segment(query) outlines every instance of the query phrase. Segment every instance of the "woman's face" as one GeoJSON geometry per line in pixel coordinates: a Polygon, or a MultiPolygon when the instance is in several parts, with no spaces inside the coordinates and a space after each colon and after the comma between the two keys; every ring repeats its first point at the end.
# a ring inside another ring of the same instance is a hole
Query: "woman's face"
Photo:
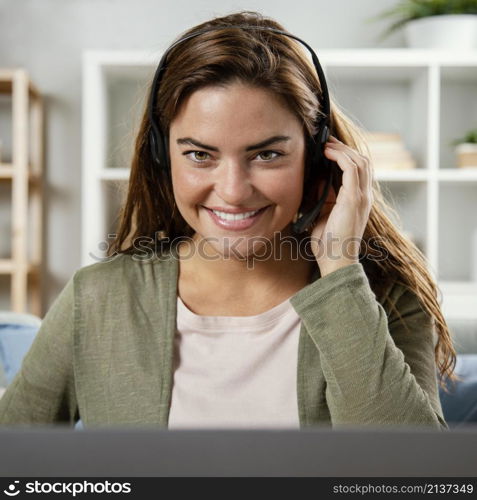
{"type": "Polygon", "coordinates": [[[302,199],[305,153],[305,143],[302,125],[280,97],[265,89],[234,82],[226,86],[208,86],[193,92],[182,104],[170,127],[169,140],[173,190],[178,209],[186,221],[195,230],[194,240],[200,235],[222,255],[229,249],[242,256],[254,254],[265,240],[272,242],[275,233],[289,234],[289,225],[298,209],[302,199]]]}

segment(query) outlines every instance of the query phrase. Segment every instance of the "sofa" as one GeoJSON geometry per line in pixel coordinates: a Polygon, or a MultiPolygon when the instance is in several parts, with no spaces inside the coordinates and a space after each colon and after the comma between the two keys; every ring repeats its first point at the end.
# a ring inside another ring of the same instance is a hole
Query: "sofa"
{"type": "Polygon", "coordinates": [[[0,312],[0,389],[6,387],[13,379],[20,367],[22,359],[28,350],[41,324],[41,319],[33,315],[27,314],[19,314],[11,312],[0,312]]]}
{"type": "MultiPolygon", "coordinates": [[[[455,347],[458,354],[457,359],[456,372],[463,380],[456,383],[446,382],[448,393],[440,389],[440,398],[445,418],[450,428],[477,422],[477,319],[460,319],[447,321],[453,336],[455,347]]],[[[22,359],[28,350],[41,323],[40,318],[27,314],[17,314],[9,312],[0,312],[0,397],[6,387],[13,379],[20,367],[22,359]]],[[[78,429],[82,428],[81,420],[76,427],[78,429]]]]}

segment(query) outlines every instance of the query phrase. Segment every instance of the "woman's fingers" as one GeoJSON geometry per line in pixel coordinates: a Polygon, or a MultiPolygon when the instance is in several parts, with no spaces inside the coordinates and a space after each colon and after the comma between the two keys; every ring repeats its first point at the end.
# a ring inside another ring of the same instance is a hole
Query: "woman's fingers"
{"type": "Polygon", "coordinates": [[[359,203],[361,196],[361,192],[360,183],[362,182],[359,171],[360,169],[350,156],[346,154],[343,150],[331,147],[325,147],[325,155],[330,159],[336,162],[343,171],[342,182],[342,186],[338,193],[337,200],[338,202],[344,195],[342,190],[349,192],[348,196],[359,203]]]}
{"type": "Polygon", "coordinates": [[[372,199],[372,189],[373,175],[371,163],[368,158],[360,154],[350,147],[338,140],[331,135],[326,146],[333,150],[339,151],[347,157],[349,162],[353,163],[358,167],[357,172],[359,180],[359,188],[363,196],[371,201],[372,199]]]}

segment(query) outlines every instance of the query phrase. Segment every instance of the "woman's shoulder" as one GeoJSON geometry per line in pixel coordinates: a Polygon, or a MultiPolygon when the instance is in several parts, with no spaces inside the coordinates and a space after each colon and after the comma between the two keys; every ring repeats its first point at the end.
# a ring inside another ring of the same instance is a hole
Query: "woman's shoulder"
{"type": "Polygon", "coordinates": [[[75,289],[95,291],[97,292],[102,289],[111,291],[118,290],[125,287],[130,287],[134,288],[146,285],[151,282],[156,282],[162,279],[171,279],[177,272],[177,260],[172,252],[168,251],[162,252],[164,253],[144,256],[144,255],[125,253],[120,253],[102,260],[82,267],[75,272],[72,278],[75,289]]]}

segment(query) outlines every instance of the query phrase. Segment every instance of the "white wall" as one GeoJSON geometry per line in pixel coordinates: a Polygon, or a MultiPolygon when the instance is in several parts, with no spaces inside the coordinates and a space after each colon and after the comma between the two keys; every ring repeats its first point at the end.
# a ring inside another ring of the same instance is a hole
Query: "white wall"
{"type": "MultiPolygon", "coordinates": [[[[46,99],[46,212],[45,229],[46,249],[44,294],[47,308],[73,273],[80,265],[81,96],[81,54],[84,49],[128,49],[163,50],[181,32],[209,18],[242,9],[255,10],[274,18],[295,34],[301,37],[316,49],[339,48],[375,47],[378,34],[386,27],[387,22],[365,23],[365,19],[395,4],[397,0],[294,0],[231,1],[227,0],[176,0],[169,2],[157,0],[0,0],[0,67],[25,67],[46,99]]],[[[399,32],[378,45],[385,47],[398,47],[403,45],[402,36],[399,32]]],[[[0,203],[0,209],[5,213],[5,205],[0,203]]],[[[4,230],[0,239],[6,241],[4,230]]],[[[2,112],[0,122],[6,116],[2,112]]],[[[0,128],[0,133],[9,133],[0,128]]]]}

